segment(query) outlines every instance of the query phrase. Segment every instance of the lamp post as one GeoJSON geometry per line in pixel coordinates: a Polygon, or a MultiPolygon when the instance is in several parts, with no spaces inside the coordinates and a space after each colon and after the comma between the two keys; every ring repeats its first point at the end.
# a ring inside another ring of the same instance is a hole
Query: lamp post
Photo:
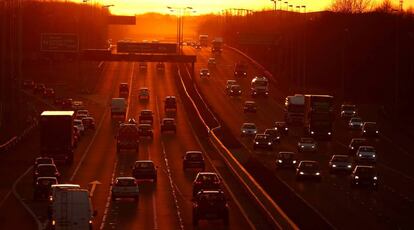
{"type": "Polygon", "coordinates": [[[306,5],[303,5],[300,7],[304,9],[304,33],[303,50],[303,88],[304,92],[306,91],[306,87],[307,73],[306,69],[307,65],[307,45],[306,47],[307,39],[307,18],[306,5]]]}
{"type": "MultiPolygon", "coordinates": [[[[177,41],[179,54],[182,54],[182,49],[183,31],[183,25],[184,27],[183,20],[184,22],[183,17],[187,9],[188,10],[193,10],[193,8],[191,7],[175,7],[167,6],[168,9],[172,12],[176,12],[177,14],[177,41]]],[[[193,12],[195,12],[194,10],[193,12]]]]}
{"type": "Polygon", "coordinates": [[[274,10],[276,13],[277,7],[277,0],[272,0],[270,1],[274,3],[274,10]]]}

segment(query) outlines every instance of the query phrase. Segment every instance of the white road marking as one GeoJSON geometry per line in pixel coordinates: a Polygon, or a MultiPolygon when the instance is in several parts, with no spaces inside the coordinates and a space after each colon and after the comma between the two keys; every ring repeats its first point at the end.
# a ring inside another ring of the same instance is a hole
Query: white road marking
{"type": "Polygon", "coordinates": [[[0,209],[2,206],[11,194],[12,192],[12,190],[9,190],[5,196],[0,203],[0,209]]]}

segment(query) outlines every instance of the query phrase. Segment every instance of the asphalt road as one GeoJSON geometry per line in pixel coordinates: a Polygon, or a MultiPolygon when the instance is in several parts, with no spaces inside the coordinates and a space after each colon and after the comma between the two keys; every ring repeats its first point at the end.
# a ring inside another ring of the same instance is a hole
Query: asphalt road
{"type": "MultiPolygon", "coordinates": [[[[248,77],[243,79],[237,79],[243,90],[242,97],[228,97],[224,91],[226,80],[235,78],[233,74],[234,64],[240,60],[250,62],[240,55],[227,49],[220,56],[216,56],[217,62],[216,67],[210,67],[211,75],[210,79],[200,79],[199,74],[199,69],[207,66],[207,60],[211,55],[210,49],[206,48],[199,50],[187,47],[184,52],[197,54],[197,61],[194,80],[207,102],[223,121],[230,127],[232,132],[248,150],[248,154],[257,157],[274,175],[280,179],[336,229],[410,229],[413,225],[411,220],[414,212],[414,171],[411,165],[414,156],[407,150],[411,149],[409,145],[412,141],[398,133],[398,130],[392,129],[392,124],[382,124],[381,137],[370,141],[377,149],[379,156],[377,166],[379,171],[380,185],[378,191],[372,191],[368,189],[351,189],[348,176],[344,175],[330,175],[328,171],[328,161],[333,154],[346,154],[348,144],[352,137],[357,137],[361,134],[347,130],[345,121],[337,119],[334,126],[334,139],[330,142],[318,142],[319,147],[317,153],[299,153],[299,159],[304,160],[318,160],[322,167],[322,182],[296,182],[293,170],[275,170],[274,154],[279,151],[297,151],[297,141],[303,134],[303,129],[299,127],[292,128],[288,136],[283,138],[280,144],[272,151],[253,151],[253,145],[252,138],[240,138],[240,125],[245,122],[254,122],[262,133],[266,128],[270,128],[275,121],[283,121],[283,116],[284,90],[279,88],[276,84],[271,84],[269,98],[259,98],[254,99],[258,104],[258,114],[243,114],[243,102],[252,99],[250,95],[250,81],[254,75],[261,75],[260,71],[253,66],[249,64],[248,77]]],[[[376,110],[369,106],[361,105],[360,114],[364,120],[373,120],[378,119],[376,110]]],[[[293,220],[300,218],[300,214],[294,214],[293,220]]],[[[312,226],[298,226],[305,229],[312,229],[312,226]]],[[[241,150],[233,149],[234,153],[241,150]]]]}

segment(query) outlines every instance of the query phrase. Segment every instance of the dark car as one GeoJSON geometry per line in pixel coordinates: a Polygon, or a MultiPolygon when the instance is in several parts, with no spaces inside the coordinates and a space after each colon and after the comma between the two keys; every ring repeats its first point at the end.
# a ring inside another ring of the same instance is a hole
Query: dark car
{"type": "Polygon", "coordinates": [[[139,65],[139,70],[142,72],[146,72],[147,70],[147,63],[145,62],[140,62],[139,65]]]}
{"type": "Polygon", "coordinates": [[[351,175],[351,187],[362,186],[364,185],[371,186],[376,189],[378,186],[378,175],[376,170],[373,166],[369,166],[357,165],[353,171],[351,175]]]}
{"type": "Polygon", "coordinates": [[[264,133],[264,134],[269,135],[270,140],[274,143],[280,142],[281,136],[282,136],[280,132],[278,130],[274,129],[266,129],[264,133]]]}
{"type": "Polygon", "coordinates": [[[157,72],[164,72],[165,70],[165,64],[161,62],[160,62],[156,64],[156,68],[157,72]]]}
{"type": "Polygon", "coordinates": [[[204,158],[201,151],[187,151],[183,159],[183,170],[185,170],[189,168],[193,168],[200,169],[203,171],[205,170],[205,165],[204,158]]]}
{"type": "Polygon", "coordinates": [[[82,120],[81,119],[83,126],[84,124],[85,129],[93,129],[93,131],[96,127],[94,118],[90,116],[85,116],[87,117],[83,117],[82,120]]]}
{"type": "Polygon", "coordinates": [[[129,87],[128,83],[120,83],[119,88],[119,97],[122,98],[128,98],[129,92],[129,87]]]}
{"type": "Polygon", "coordinates": [[[368,137],[377,137],[379,134],[379,130],[378,126],[376,122],[364,122],[363,124],[362,131],[362,135],[368,137]]]}
{"type": "Polygon", "coordinates": [[[53,103],[55,106],[61,107],[63,103],[63,98],[61,97],[55,97],[53,103]]]}
{"type": "Polygon", "coordinates": [[[196,177],[193,183],[193,197],[197,195],[197,193],[201,190],[217,190],[221,189],[221,181],[219,177],[216,173],[212,172],[199,172],[196,176],[196,177]]]}
{"type": "Polygon", "coordinates": [[[200,219],[212,220],[213,219],[222,219],[225,226],[229,224],[229,209],[227,199],[224,194],[223,190],[203,190],[198,192],[192,200],[193,204],[193,210],[192,212],[193,216],[192,220],[193,226],[197,226],[200,219]]]}
{"type": "Polygon", "coordinates": [[[357,115],[357,110],[356,105],[352,104],[342,104],[341,107],[341,111],[340,116],[343,118],[349,118],[353,117],[357,115]]]}
{"type": "Polygon", "coordinates": [[[273,143],[269,135],[265,134],[256,134],[256,135],[253,141],[253,148],[254,150],[259,149],[265,149],[270,150],[274,147],[272,147],[273,143]]]}
{"type": "Polygon", "coordinates": [[[330,161],[329,162],[329,169],[330,173],[343,172],[350,173],[352,170],[352,159],[350,156],[346,155],[333,155],[330,161]]]}
{"type": "Polygon", "coordinates": [[[281,167],[293,168],[297,165],[298,161],[296,154],[293,152],[282,151],[282,152],[277,153],[276,158],[276,168],[283,168],[281,167]]]}
{"type": "Polygon", "coordinates": [[[289,128],[286,122],[275,122],[274,125],[274,129],[278,130],[281,134],[287,135],[289,131],[289,128]]]}
{"type": "Polygon", "coordinates": [[[37,83],[37,85],[36,83],[33,89],[33,92],[36,94],[42,94],[46,88],[45,84],[41,83],[37,83]]]}
{"type": "Polygon", "coordinates": [[[348,149],[349,155],[355,155],[355,154],[360,146],[367,145],[367,140],[364,138],[352,138],[350,144],[348,145],[348,149]]]}
{"type": "Polygon", "coordinates": [[[35,167],[34,175],[33,179],[34,183],[36,182],[38,177],[56,177],[58,180],[60,176],[60,174],[55,164],[38,164],[36,168],[35,167]]]}
{"type": "Polygon", "coordinates": [[[33,196],[34,200],[47,199],[48,199],[51,194],[51,185],[56,184],[58,184],[58,181],[56,177],[38,177],[36,180],[34,187],[34,192],[33,196]]]}
{"type": "Polygon", "coordinates": [[[37,157],[35,160],[34,165],[34,169],[36,169],[38,165],[43,164],[54,164],[54,162],[53,158],[49,157],[37,157]]]}
{"type": "Polygon", "coordinates": [[[32,90],[35,86],[35,82],[32,80],[24,80],[22,84],[24,90],[25,89],[32,90]]]}
{"type": "Polygon", "coordinates": [[[153,123],[153,112],[151,110],[145,109],[146,110],[141,110],[139,117],[139,123],[142,124],[148,124],[152,125],[153,123]]]}
{"type": "Polygon", "coordinates": [[[132,175],[135,179],[140,180],[151,180],[155,183],[157,180],[157,168],[151,160],[140,160],[135,162],[133,167],[132,168],[132,175]]]}
{"type": "Polygon", "coordinates": [[[43,97],[46,98],[54,98],[55,96],[55,92],[53,88],[46,88],[43,92],[43,97]]]}
{"type": "Polygon", "coordinates": [[[153,139],[153,130],[150,124],[140,124],[139,123],[138,128],[139,137],[150,137],[148,138],[153,139]]]}
{"type": "Polygon", "coordinates": [[[296,179],[299,180],[307,178],[321,180],[321,175],[319,163],[315,161],[309,161],[305,160],[307,161],[300,161],[299,165],[297,166],[296,173],[296,179]]]}
{"type": "Polygon", "coordinates": [[[73,108],[73,99],[71,98],[64,98],[62,101],[61,108],[62,106],[62,109],[72,110],[73,108]]]}
{"type": "Polygon", "coordinates": [[[175,119],[173,118],[163,118],[161,125],[161,133],[169,131],[176,133],[176,128],[175,119]]]}
{"type": "Polygon", "coordinates": [[[125,123],[121,124],[118,130],[118,133],[116,137],[117,139],[117,154],[118,152],[119,154],[122,149],[135,149],[137,153],[138,151],[139,153],[139,133],[138,129],[135,124],[128,123],[125,123]]]}
{"type": "Polygon", "coordinates": [[[242,94],[242,90],[240,85],[236,84],[235,85],[231,85],[230,87],[229,94],[231,96],[240,96],[242,94]]]}
{"type": "Polygon", "coordinates": [[[244,113],[246,113],[250,112],[255,113],[257,112],[257,105],[255,101],[245,101],[244,104],[243,109],[244,113]]]}

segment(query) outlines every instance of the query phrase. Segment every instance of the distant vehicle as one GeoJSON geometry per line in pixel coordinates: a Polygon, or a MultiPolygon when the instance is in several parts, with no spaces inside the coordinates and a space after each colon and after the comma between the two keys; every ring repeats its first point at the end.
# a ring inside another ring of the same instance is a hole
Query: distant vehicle
{"type": "Polygon", "coordinates": [[[43,97],[46,98],[54,98],[55,96],[55,92],[53,88],[45,88],[45,90],[43,92],[43,97]]]}
{"type": "Polygon", "coordinates": [[[200,71],[200,76],[201,78],[205,78],[210,76],[210,73],[208,68],[201,68],[200,71]]]}
{"type": "Polygon", "coordinates": [[[33,93],[38,94],[42,94],[46,88],[45,84],[41,83],[36,83],[38,84],[35,84],[33,89],[33,93]]]}
{"type": "MultiPolygon", "coordinates": [[[[86,107],[83,101],[75,100],[77,101],[72,101],[71,106],[72,106],[71,108],[76,111],[78,110],[82,110],[86,109],[86,107]]],[[[70,104],[69,102],[68,104],[70,104]]]]}
{"type": "Polygon", "coordinates": [[[274,123],[274,129],[279,131],[281,134],[288,135],[289,131],[289,128],[286,122],[278,122],[278,121],[274,123]]]}
{"type": "Polygon", "coordinates": [[[40,151],[42,156],[46,157],[50,157],[57,161],[62,161],[69,164],[73,162],[73,150],[75,143],[73,132],[73,128],[74,124],[73,121],[74,111],[44,111],[41,115],[39,124],[40,130],[40,151]]]}
{"type": "Polygon", "coordinates": [[[364,138],[352,138],[350,144],[348,145],[348,149],[349,155],[351,155],[353,156],[357,151],[360,146],[367,145],[367,140],[364,138]]]}
{"type": "Polygon", "coordinates": [[[352,171],[352,160],[350,156],[346,155],[333,155],[330,160],[329,163],[329,169],[330,173],[335,173],[341,171],[346,172],[348,173],[352,171]]]}
{"type": "Polygon", "coordinates": [[[221,54],[223,49],[223,38],[221,37],[217,37],[212,41],[211,45],[212,43],[211,52],[214,54],[221,54]]]}
{"type": "Polygon", "coordinates": [[[77,127],[80,132],[81,135],[84,135],[85,131],[86,130],[84,125],[83,124],[82,120],[76,119],[73,120],[73,125],[77,127]]]}
{"type": "Polygon", "coordinates": [[[116,116],[121,116],[123,120],[126,116],[126,111],[127,103],[125,99],[126,98],[112,98],[111,103],[111,117],[113,118],[116,116]]]}
{"type": "Polygon", "coordinates": [[[254,139],[253,142],[253,148],[254,150],[258,149],[262,149],[271,150],[273,149],[273,143],[269,135],[265,134],[256,134],[254,139]]]}
{"type": "Polygon", "coordinates": [[[90,115],[88,110],[86,109],[80,109],[82,110],[77,110],[75,114],[77,115],[75,116],[81,115],[85,116],[89,116],[90,115]]]}
{"type": "Polygon", "coordinates": [[[298,160],[296,154],[293,152],[281,151],[283,152],[279,152],[276,156],[276,167],[279,168],[284,167],[295,168],[295,167],[298,162],[298,160]]]}
{"type": "Polygon", "coordinates": [[[316,141],[312,138],[303,137],[302,139],[301,137],[298,143],[298,150],[299,152],[310,151],[312,152],[317,151],[317,145],[316,141]]]}
{"type": "Polygon", "coordinates": [[[208,59],[208,65],[211,66],[215,66],[216,64],[216,59],[212,57],[208,59]]]}
{"type": "Polygon", "coordinates": [[[166,96],[165,100],[164,101],[164,111],[167,116],[171,116],[172,117],[176,116],[177,110],[177,101],[175,96],[166,96]]]}
{"type": "Polygon", "coordinates": [[[32,80],[24,80],[22,84],[23,84],[23,89],[32,90],[35,86],[35,82],[32,80]]]}
{"type": "Polygon", "coordinates": [[[305,95],[305,106],[304,125],[304,129],[307,134],[315,138],[321,139],[325,139],[329,140],[332,138],[333,130],[333,122],[334,118],[333,109],[333,96],[327,95],[305,95]]]}
{"type": "Polygon", "coordinates": [[[232,96],[240,96],[242,94],[242,90],[240,85],[236,84],[231,86],[230,85],[229,95],[232,96]]]}
{"type": "Polygon", "coordinates": [[[364,146],[359,146],[359,147],[356,153],[355,160],[357,163],[361,163],[372,164],[376,162],[377,156],[375,148],[372,146],[366,146],[362,145],[364,146]]]}
{"type": "Polygon", "coordinates": [[[285,99],[284,114],[285,112],[285,120],[288,124],[292,124],[296,123],[299,124],[303,124],[304,120],[305,106],[305,96],[300,94],[296,94],[293,96],[287,96],[285,99]]]}
{"type": "Polygon", "coordinates": [[[352,104],[342,104],[341,107],[341,111],[340,116],[343,118],[349,118],[353,117],[357,115],[357,112],[356,105],[352,104]]]}
{"type": "Polygon", "coordinates": [[[313,179],[321,180],[321,175],[319,163],[315,161],[300,161],[299,164],[296,169],[296,179],[299,180],[306,178],[313,179]]]}
{"type": "Polygon", "coordinates": [[[201,169],[201,171],[205,171],[205,165],[204,158],[201,151],[187,151],[183,159],[183,170],[185,170],[189,168],[192,168],[201,169]]]}
{"type": "Polygon", "coordinates": [[[157,168],[151,160],[140,160],[135,162],[133,167],[132,170],[132,174],[135,179],[140,180],[151,180],[155,183],[157,180],[157,168]]]}
{"type": "Polygon", "coordinates": [[[255,101],[245,101],[244,104],[243,109],[244,113],[246,113],[250,112],[255,113],[257,112],[257,105],[255,101]]]}
{"type": "Polygon", "coordinates": [[[204,34],[200,34],[199,37],[199,42],[200,46],[208,46],[208,41],[209,43],[208,36],[209,35],[204,34]]]}
{"type": "Polygon", "coordinates": [[[348,127],[351,129],[355,129],[359,130],[362,129],[363,123],[362,119],[359,117],[353,117],[353,119],[352,117],[348,123],[348,127]]]}
{"type": "Polygon", "coordinates": [[[82,123],[86,130],[87,129],[93,129],[93,131],[96,127],[94,118],[90,116],[89,116],[82,118],[82,123]]]}
{"type": "Polygon", "coordinates": [[[147,63],[145,62],[140,62],[139,65],[139,69],[142,73],[143,72],[147,71],[147,63]]]}
{"type": "Polygon", "coordinates": [[[156,64],[156,68],[157,72],[165,72],[165,64],[161,62],[160,62],[156,64]]]}
{"type": "Polygon", "coordinates": [[[55,164],[40,164],[34,169],[34,173],[33,182],[36,183],[38,177],[56,177],[58,180],[60,176],[61,175],[58,170],[55,164]]]}
{"type": "Polygon", "coordinates": [[[199,172],[196,176],[194,181],[193,184],[193,197],[195,197],[200,190],[221,190],[221,181],[219,177],[216,173],[212,172],[199,172]]]}
{"type": "Polygon", "coordinates": [[[200,219],[208,219],[206,220],[215,219],[223,219],[223,224],[227,226],[229,223],[229,210],[228,206],[227,199],[224,195],[224,192],[220,190],[203,190],[198,192],[192,200],[193,204],[192,219],[193,226],[197,226],[200,219]]]}
{"type": "Polygon", "coordinates": [[[116,135],[117,141],[117,153],[120,153],[121,150],[126,149],[134,149],[138,154],[139,150],[139,132],[137,127],[135,124],[123,123],[119,126],[117,137],[116,135]]]}
{"type": "Polygon", "coordinates": [[[72,98],[64,98],[62,101],[61,105],[62,109],[69,110],[74,110],[74,102],[72,98]]]}
{"type": "Polygon", "coordinates": [[[351,175],[351,187],[361,186],[366,185],[371,186],[375,189],[377,188],[379,183],[378,179],[378,175],[376,170],[373,166],[369,166],[357,165],[353,171],[351,175]]]}
{"type": "Polygon", "coordinates": [[[129,95],[129,87],[128,83],[120,83],[119,88],[119,96],[120,98],[124,98],[127,99],[129,95]]]}
{"type": "Polygon", "coordinates": [[[251,136],[256,135],[257,131],[257,125],[256,127],[255,123],[243,123],[241,127],[241,135],[242,137],[247,136],[251,136]]]}
{"type": "Polygon", "coordinates": [[[268,96],[269,92],[269,83],[267,78],[263,76],[255,76],[251,81],[251,95],[254,97],[260,95],[268,96]]]}
{"type": "Polygon", "coordinates": [[[175,119],[173,118],[163,118],[161,124],[161,133],[165,132],[170,131],[174,132],[175,135],[176,131],[176,128],[175,119]]]}
{"type": "Polygon", "coordinates": [[[200,44],[198,43],[194,45],[194,48],[198,50],[200,50],[202,48],[200,44]]]}
{"type": "Polygon", "coordinates": [[[132,198],[136,201],[140,200],[139,199],[139,187],[134,177],[117,177],[112,185],[111,194],[111,198],[114,202],[117,198],[132,198]]]}
{"type": "Polygon", "coordinates": [[[248,68],[246,64],[242,62],[238,62],[235,64],[234,71],[234,76],[237,77],[246,77],[247,75],[247,70],[248,68]]]}
{"type": "Polygon", "coordinates": [[[138,127],[139,137],[150,137],[148,138],[153,139],[153,134],[154,136],[152,126],[149,124],[139,124],[138,127]]]}
{"type": "Polygon", "coordinates": [[[142,87],[141,89],[140,87],[138,94],[138,98],[140,102],[148,102],[150,98],[150,93],[148,88],[144,87],[142,87]]]}
{"type": "Polygon", "coordinates": [[[230,93],[230,89],[232,85],[237,85],[237,81],[235,80],[227,80],[226,82],[226,86],[225,91],[228,95],[230,93]]]}
{"type": "Polygon", "coordinates": [[[152,125],[153,123],[153,113],[152,111],[148,109],[143,109],[145,110],[141,110],[139,117],[139,123],[142,124],[148,124],[152,125]]]}
{"type": "Polygon", "coordinates": [[[34,188],[33,198],[34,200],[38,200],[42,199],[47,200],[51,194],[51,185],[56,184],[58,184],[58,181],[56,177],[38,177],[36,180],[34,188]]]}
{"type": "Polygon", "coordinates": [[[77,120],[81,120],[86,117],[88,117],[84,114],[76,114],[74,119],[77,120]]]}
{"type": "Polygon", "coordinates": [[[38,157],[35,159],[34,166],[33,168],[36,169],[39,164],[55,164],[55,163],[53,159],[54,158],[48,157],[38,157]]]}
{"type": "Polygon", "coordinates": [[[364,122],[363,124],[362,131],[362,135],[368,137],[377,137],[379,134],[379,129],[376,122],[364,122]]]}
{"type": "Polygon", "coordinates": [[[264,133],[264,134],[269,135],[270,140],[274,143],[280,142],[281,137],[281,133],[277,130],[273,129],[266,129],[264,133]]]}
{"type": "Polygon", "coordinates": [[[65,100],[61,97],[57,97],[55,96],[53,103],[55,106],[61,107],[63,103],[63,100],[65,100]]]}
{"type": "Polygon", "coordinates": [[[93,218],[96,216],[97,212],[93,210],[92,203],[89,195],[89,191],[85,189],[73,188],[60,189],[61,190],[55,194],[52,203],[52,212],[51,221],[52,229],[70,229],[85,230],[92,229],[93,225],[93,218]]]}
{"type": "Polygon", "coordinates": [[[73,130],[74,144],[74,148],[77,147],[79,140],[80,142],[80,138],[81,136],[80,131],[77,126],[73,126],[73,130]]]}

